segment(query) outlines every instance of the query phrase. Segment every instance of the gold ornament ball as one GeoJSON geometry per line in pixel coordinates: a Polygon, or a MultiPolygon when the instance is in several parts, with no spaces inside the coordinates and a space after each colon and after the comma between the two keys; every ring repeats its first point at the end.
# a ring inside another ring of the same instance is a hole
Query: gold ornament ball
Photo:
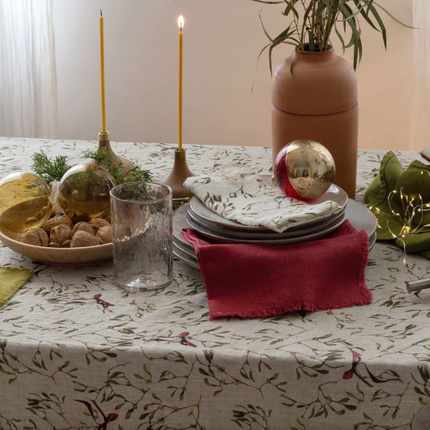
{"type": "Polygon", "coordinates": [[[274,166],[273,181],[287,196],[296,198],[302,200],[312,200],[324,194],[330,187],[334,180],[336,171],[334,159],[328,149],[318,142],[306,139],[300,139],[289,143],[282,148],[276,158],[274,166]]]}
{"type": "Polygon", "coordinates": [[[22,233],[28,229],[41,227],[49,217],[52,211],[52,205],[50,197],[51,191],[49,186],[38,176],[32,173],[24,172],[17,172],[9,175],[0,181],[0,226],[5,235],[12,236],[7,232],[22,233]]]}
{"type": "Polygon", "coordinates": [[[114,178],[105,168],[89,163],[83,163],[75,166],[67,171],[63,176],[60,182],[58,201],[60,205],[65,211],[68,216],[74,221],[88,221],[94,218],[104,218],[110,214],[110,191],[116,184],[114,178]]]}

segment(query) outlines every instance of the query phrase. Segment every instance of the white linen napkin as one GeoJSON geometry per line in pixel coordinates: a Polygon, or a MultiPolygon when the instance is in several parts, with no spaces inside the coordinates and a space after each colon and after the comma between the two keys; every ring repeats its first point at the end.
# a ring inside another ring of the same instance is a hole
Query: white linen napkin
{"type": "Polygon", "coordinates": [[[184,186],[200,199],[207,208],[225,218],[244,225],[265,227],[278,232],[282,232],[293,226],[295,226],[340,212],[343,208],[333,201],[327,201],[316,204],[310,204],[284,195],[280,189],[267,185],[259,174],[247,167],[242,167],[233,175],[222,169],[220,176],[213,176],[203,175],[190,177],[184,182],[184,186]]]}

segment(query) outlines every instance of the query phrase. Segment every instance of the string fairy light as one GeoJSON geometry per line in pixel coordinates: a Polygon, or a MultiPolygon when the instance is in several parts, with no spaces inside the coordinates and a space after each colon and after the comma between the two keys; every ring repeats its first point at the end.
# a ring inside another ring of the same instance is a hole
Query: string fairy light
{"type": "MultiPolygon", "coordinates": [[[[399,233],[395,233],[392,229],[388,219],[385,227],[381,226],[377,215],[377,228],[382,229],[387,228],[393,239],[398,240],[403,245],[403,262],[406,272],[409,277],[409,273],[406,257],[406,245],[404,238],[418,234],[426,228],[430,227],[430,224],[423,224],[425,212],[430,211],[430,203],[424,203],[422,196],[418,191],[416,195],[409,195],[405,193],[403,187],[398,191],[394,190],[388,194],[387,201],[390,213],[383,212],[377,207],[369,206],[369,209],[376,214],[382,214],[390,218],[394,218],[402,223],[399,233]],[[398,193],[401,209],[396,207],[393,202],[394,198],[398,193]],[[417,221],[415,218],[418,213],[420,215],[417,221]]],[[[428,279],[420,279],[416,281],[405,281],[408,292],[417,292],[426,288],[430,288],[430,278],[428,279]]],[[[420,171],[420,180],[416,189],[419,190],[422,182],[422,176],[426,173],[430,178],[430,173],[426,171],[420,171]]]]}

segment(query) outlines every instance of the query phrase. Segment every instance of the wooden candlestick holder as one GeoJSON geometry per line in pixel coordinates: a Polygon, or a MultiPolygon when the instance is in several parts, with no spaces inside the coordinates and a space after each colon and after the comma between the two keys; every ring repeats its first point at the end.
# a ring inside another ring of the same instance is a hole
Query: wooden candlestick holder
{"type": "Polygon", "coordinates": [[[173,198],[179,200],[192,198],[193,194],[183,186],[184,181],[189,177],[195,176],[189,169],[187,165],[186,158],[186,154],[185,150],[180,150],[175,149],[174,162],[173,168],[170,174],[165,181],[164,184],[170,186],[172,189],[173,194],[173,198]]]}
{"type": "Polygon", "coordinates": [[[102,132],[98,133],[99,142],[98,151],[104,149],[108,152],[110,160],[115,163],[122,163],[123,169],[122,173],[125,175],[134,167],[133,163],[129,160],[122,157],[116,155],[113,151],[110,144],[110,134],[108,131],[104,133],[102,132]]]}

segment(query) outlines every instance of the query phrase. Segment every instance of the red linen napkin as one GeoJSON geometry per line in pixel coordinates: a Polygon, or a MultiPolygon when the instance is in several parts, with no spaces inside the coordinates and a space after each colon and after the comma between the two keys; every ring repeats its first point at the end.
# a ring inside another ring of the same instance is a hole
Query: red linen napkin
{"type": "Polygon", "coordinates": [[[217,243],[205,238],[192,229],[182,229],[186,240],[194,246],[204,281],[209,303],[210,319],[224,317],[261,318],[299,310],[318,311],[367,304],[372,301],[372,295],[365,283],[365,270],[368,258],[369,245],[368,236],[365,231],[358,232],[346,221],[332,233],[319,240],[283,245],[228,244],[217,243]]]}

